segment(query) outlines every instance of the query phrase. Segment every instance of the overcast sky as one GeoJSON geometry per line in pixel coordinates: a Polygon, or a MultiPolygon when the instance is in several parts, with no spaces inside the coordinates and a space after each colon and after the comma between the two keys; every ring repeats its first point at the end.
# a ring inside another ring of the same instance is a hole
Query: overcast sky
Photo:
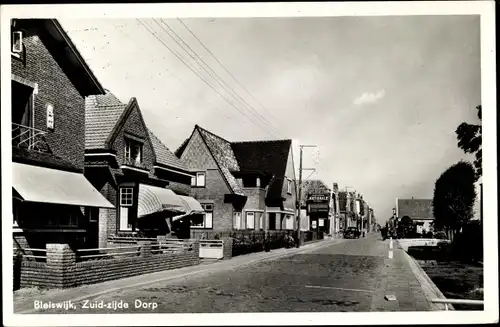
{"type": "MultiPolygon", "coordinates": [[[[125,103],[132,97],[136,97],[147,125],[172,150],[176,149],[197,124],[231,141],[273,139],[293,139],[295,144],[313,144],[318,149],[304,149],[304,167],[318,169],[310,178],[321,179],[330,186],[336,181],[342,189],[346,186],[361,193],[374,210],[378,220],[385,221],[392,213],[396,198],[432,198],[435,181],[444,170],[461,159],[468,159],[457,146],[455,130],[462,121],[477,122],[475,107],[480,104],[480,39],[479,16],[402,16],[394,17],[258,18],[241,18],[140,20],[146,27],[137,20],[59,20],[101,83],[125,103]],[[214,87],[214,91],[183,63],[181,59],[214,87]],[[210,68],[206,75],[197,56],[201,57],[210,68]],[[238,94],[234,98],[231,89],[238,94]]],[[[295,167],[299,166],[298,149],[295,145],[295,167]]],[[[304,179],[311,172],[304,171],[304,179]]]]}

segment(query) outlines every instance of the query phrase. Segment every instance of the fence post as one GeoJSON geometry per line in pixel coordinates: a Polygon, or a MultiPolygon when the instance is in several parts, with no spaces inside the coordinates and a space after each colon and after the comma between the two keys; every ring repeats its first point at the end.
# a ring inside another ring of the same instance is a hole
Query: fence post
{"type": "Polygon", "coordinates": [[[138,241],[138,245],[140,246],[140,256],[143,257],[147,257],[152,255],[152,251],[151,242],[147,241],[138,241]]]}
{"type": "Polygon", "coordinates": [[[233,254],[233,238],[230,237],[228,238],[223,239],[223,260],[231,259],[233,254]]]}
{"type": "Polygon", "coordinates": [[[51,286],[57,288],[66,288],[74,286],[77,276],[75,276],[76,266],[76,254],[68,244],[46,244],[46,262],[48,270],[52,272],[52,280],[48,286],[51,286]]]}

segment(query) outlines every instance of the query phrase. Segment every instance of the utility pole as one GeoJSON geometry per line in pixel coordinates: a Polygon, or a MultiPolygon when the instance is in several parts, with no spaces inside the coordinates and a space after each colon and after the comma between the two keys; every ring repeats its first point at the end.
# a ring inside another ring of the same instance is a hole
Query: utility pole
{"type": "Polygon", "coordinates": [[[302,194],[302,171],[305,170],[314,170],[314,168],[302,168],[303,150],[304,147],[317,147],[314,145],[299,145],[300,151],[299,172],[299,185],[298,204],[299,208],[297,218],[297,238],[296,247],[299,248],[300,246],[300,228],[301,224],[302,194]]]}

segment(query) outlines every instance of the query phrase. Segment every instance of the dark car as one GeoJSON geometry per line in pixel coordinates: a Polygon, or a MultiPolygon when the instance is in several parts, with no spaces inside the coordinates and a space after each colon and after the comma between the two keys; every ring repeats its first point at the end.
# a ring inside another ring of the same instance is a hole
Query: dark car
{"type": "Polygon", "coordinates": [[[361,234],[360,230],[356,227],[348,227],[344,232],[344,238],[360,238],[361,234]]]}

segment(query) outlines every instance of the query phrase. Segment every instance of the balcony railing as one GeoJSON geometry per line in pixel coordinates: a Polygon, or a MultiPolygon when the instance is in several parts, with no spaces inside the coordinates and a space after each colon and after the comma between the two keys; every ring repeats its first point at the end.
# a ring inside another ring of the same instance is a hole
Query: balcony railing
{"type": "Polygon", "coordinates": [[[144,170],[148,170],[146,165],[143,163],[135,159],[129,158],[125,158],[123,165],[132,167],[137,168],[144,170]]]}
{"type": "Polygon", "coordinates": [[[46,132],[38,129],[14,123],[12,123],[12,146],[18,147],[41,152],[50,152],[50,148],[45,138],[46,132]]]}

